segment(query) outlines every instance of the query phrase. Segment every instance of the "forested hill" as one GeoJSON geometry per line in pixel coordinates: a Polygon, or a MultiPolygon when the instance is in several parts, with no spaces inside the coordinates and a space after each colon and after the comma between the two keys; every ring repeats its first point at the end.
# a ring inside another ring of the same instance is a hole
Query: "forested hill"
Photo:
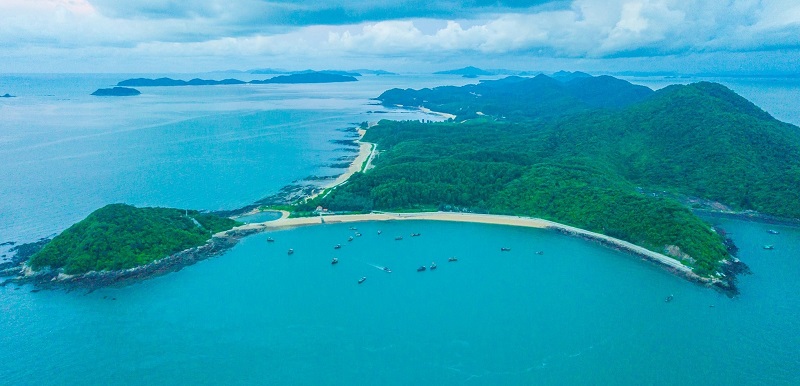
{"type": "Polygon", "coordinates": [[[229,229],[239,224],[235,221],[210,214],[166,208],[139,208],[122,204],[111,204],[95,211],[85,219],[75,224],[57,236],[40,251],[31,257],[29,264],[35,271],[45,267],[56,269],[63,268],[67,274],[78,274],[90,271],[115,270],[126,269],[146,264],[186,249],[201,245],[207,241],[213,233],[229,229]]]}
{"type": "Polygon", "coordinates": [[[605,114],[586,114],[565,119],[542,130],[538,141],[544,145],[539,154],[543,156],[585,157],[607,165],[633,183],[655,190],[665,190],[717,201],[739,210],[752,210],[783,217],[800,218],[800,132],[800,128],[776,120],[753,104],[720,84],[703,82],[694,84],[668,87],[659,91],[646,101],[618,112],[605,114]]]}
{"type": "MultiPolygon", "coordinates": [[[[349,182],[320,201],[312,202],[334,210],[462,210],[541,217],[617,237],[675,257],[704,275],[714,275],[727,255],[720,236],[679,202],[654,192],[666,191],[718,201],[737,209],[753,209],[778,216],[800,218],[800,128],[779,121],[721,84],[705,83],[668,87],[657,92],[627,93],[637,89],[611,79],[581,77],[558,85],[553,79],[539,77],[529,80],[514,77],[474,86],[418,91],[452,111],[481,111],[488,115],[486,100],[471,94],[479,86],[498,103],[491,105],[496,115],[472,120],[440,123],[396,122],[384,121],[368,130],[363,140],[377,143],[380,154],[372,171],[353,176],[349,182]],[[532,85],[564,98],[560,103],[581,98],[584,108],[540,120],[539,108],[525,109],[519,107],[542,100],[540,96],[519,92],[532,85]],[[592,98],[602,99],[601,95],[577,87],[567,92],[572,81],[596,82],[602,87],[620,90],[613,108],[586,108],[592,98]],[[519,119],[496,119],[518,113],[519,119]],[[508,105],[499,103],[505,92],[508,105]]],[[[397,92],[404,97],[415,93],[397,92]]],[[[437,108],[426,101],[424,107],[437,108]]]]}
{"type": "Polygon", "coordinates": [[[562,82],[545,75],[539,75],[533,78],[512,77],[460,87],[446,86],[429,89],[414,90],[391,89],[376,98],[386,105],[423,106],[433,110],[455,114],[459,120],[470,118],[483,114],[512,119],[538,119],[572,114],[595,109],[618,109],[644,100],[654,93],[651,89],[608,76],[578,76],[562,82]]]}

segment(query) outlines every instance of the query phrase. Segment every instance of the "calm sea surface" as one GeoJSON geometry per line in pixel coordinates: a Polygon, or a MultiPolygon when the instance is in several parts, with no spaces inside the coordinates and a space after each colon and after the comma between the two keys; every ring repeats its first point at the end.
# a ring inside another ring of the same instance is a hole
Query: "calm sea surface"
{"type": "MultiPolygon", "coordinates": [[[[754,274],[740,278],[741,295],[735,299],[687,282],[629,255],[549,231],[474,224],[418,222],[356,224],[363,235],[348,243],[349,225],[332,224],[271,233],[276,243],[265,243],[267,235],[249,236],[227,254],[161,277],[122,288],[107,288],[92,293],[48,291],[30,293],[31,287],[0,286],[0,384],[18,385],[75,384],[297,384],[302,385],[397,384],[483,385],[488,384],[799,384],[800,372],[800,229],[731,220],[714,220],[731,232],[754,274]],[[436,261],[439,269],[416,273],[416,267],[436,261]],[[775,244],[775,251],[762,250],[764,244],[775,244]]],[[[143,88],[140,98],[96,99],[86,94],[130,76],[0,76],[0,90],[20,97],[0,101],[0,241],[34,239],[61,230],[98,207],[111,202],[216,209],[243,206],[307,175],[336,174],[325,166],[346,153],[328,140],[347,136],[339,130],[357,122],[382,118],[416,119],[433,117],[403,111],[375,114],[367,111],[386,111],[369,100],[387,88],[464,83],[460,78],[365,77],[364,81],[345,85],[234,86],[187,88],[143,88]]],[[[764,102],[757,102],[759,86],[731,87],[780,118],[797,124],[797,82],[782,88],[764,84],[764,102]]]]}

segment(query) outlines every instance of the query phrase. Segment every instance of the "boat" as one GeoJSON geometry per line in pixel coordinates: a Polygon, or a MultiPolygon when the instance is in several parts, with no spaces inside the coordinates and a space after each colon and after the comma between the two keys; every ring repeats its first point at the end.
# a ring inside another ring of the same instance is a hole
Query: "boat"
{"type": "Polygon", "coordinates": [[[412,232],[411,237],[416,237],[421,236],[421,233],[413,233],[412,232]]]}
{"type": "Polygon", "coordinates": [[[668,295],[665,299],[665,302],[671,302],[673,299],[673,295],[672,294],[668,295]]]}
{"type": "Polygon", "coordinates": [[[338,263],[338,258],[334,257],[331,262],[332,265],[334,265],[338,263]]]}
{"type": "Polygon", "coordinates": [[[421,267],[417,268],[417,272],[421,272],[426,270],[427,268],[424,266],[419,266],[421,267]]]}
{"type": "Polygon", "coordinates": [[[358,280],[358,284],[362,284],[366,279],[366,277],[362,277],[358,280]]]}
{"type": "Polygon", "coordinates": [[[348,229],[353,230],[357,230],[357,228],[353,226],[352,226],[348,229]]]}
{"type": "Polygon", "coordinates": [[[768,250],[772,250],[774,249],[774,245],[765,245],[764,244],[763,249],[768,250]]]}
{"type": "Polygon", "coordinates": [[[270,237],[268,237],[267,240],[267,242],[274,242],[274,239],[270,237]]]}
{"type": "Polygon", "coordinates": [[[400,236],[396,237],[395,236],[395,240],[399,240],[397,241],[404,239],[400,236]]]}
{"type": "Polygon", "coordinates": [[[348,241],[353,241],[354,237],[353,239],[353,236],[350,236],[348,239],[348,241]]]}
{"type": "Polygon", "coordinates": [[[341,247],[340,243],[339,245],[338,243],[335,247],[334,245],[334,249],[340,249],[341,247]]]}
{"type": "Polygon", "coordinates": [[[377,232],[378,235],[382,234],[382,232],[383,231],[379,230],[377,232]]]}
{"type": "Polygon", "coordinates": [[[360,237],[363,235],[360,233],[356,232],[355,235],[356,237],[360,237]]]}
{"type": "Polygon", "coordinates": [[[448,260],[448,262],[456,262],[459,260],[455,257],[450,257],[448,260]]]}
{"type": "Polygon", "coordinates": [[[294,250],[290,248],[288,251],[288,255],[292,255],[294,252],[294,250]]]}
{"type": "Polygon", "coordinates": [[[536,254],[539,255],[543,255],[544,252],[542,251],[537,251],[536,254]]]}
{"type": "Polygon", "coordinates": [[[510,251],[511,249],[507,247],[501,247],[501,251],[510,251]]]}
{"type": "Polygon", "coordinates": [[[430,268],[430,270],[435,270],[437,267],[436,263],[434,262],[432,262],[430,268]]]}
{"type": "Polygon", "coordinates": [[[767,233],[775,235],[779,234],[779,232],[778,231],[773,229],[769,229],[768,231],[767,229],[767,233]]]}
{"type": "Polygon", "coordinates": [[[387,267],[383,267],[382,270],[388,273],[391,273],[392,272],[391,269],[390,269],[387,267]]]}

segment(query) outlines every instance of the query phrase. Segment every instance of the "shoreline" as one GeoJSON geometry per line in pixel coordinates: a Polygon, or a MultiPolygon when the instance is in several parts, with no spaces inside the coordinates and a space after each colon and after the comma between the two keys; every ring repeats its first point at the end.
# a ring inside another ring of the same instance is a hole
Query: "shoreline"
{"type": "Polygon", "coordinates": [[[289,218],[287,212],[279,219],[267,222],[246,224],[224,232],[216,233],[214,237],[230,237],[230,233],[246,232],[248,234],[299,227],[303,226],[374,221],[405,221],[412,220],[458,222],[462,222],[546,229],[554,230],[569,236],[578,237],[597,242],[611,248],[626,252],[650,261],[667,270],[690,281],[706,285],[714,286],[724,291],[734,290],[720,280],[702,277],[694,273],[692,269],[673,258],[644,248],[623,240],[563,224],[538,218],[517,216],[445,212],[429,212],[407,213],[377,212],[366,214],[323,215],[311,217],[289,218]]]}

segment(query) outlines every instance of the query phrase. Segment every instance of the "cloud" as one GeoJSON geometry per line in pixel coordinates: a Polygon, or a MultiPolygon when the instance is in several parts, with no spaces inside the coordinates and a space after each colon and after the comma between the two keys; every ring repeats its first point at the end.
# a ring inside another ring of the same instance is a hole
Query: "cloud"
{"type": "Polygon", "coordinates": [[[471,58],[477,61],[516,57],[591,60],[622,58],[674,57],[731,52],[783,52],[787,55],[797,54],[800,49],[800,5],[794,0],[732,0],[722,1],[690,0],[481,0],[457,1],[388,0],[380,2],[366,2],[359,0],[333,0],[321,3],[317,0],[147,0],[129,1],[107,0],[3,0],[0,4],[0,47],[8,58],[35,61],[37,55],[74,59],[105,55],[155,62],[160,58],[173,58],[177,61],[195,57],[225,68],[233,66],[229,64],[280,60],[284,61],[325,60],[400,58],[420,61],[471,58]]]}

